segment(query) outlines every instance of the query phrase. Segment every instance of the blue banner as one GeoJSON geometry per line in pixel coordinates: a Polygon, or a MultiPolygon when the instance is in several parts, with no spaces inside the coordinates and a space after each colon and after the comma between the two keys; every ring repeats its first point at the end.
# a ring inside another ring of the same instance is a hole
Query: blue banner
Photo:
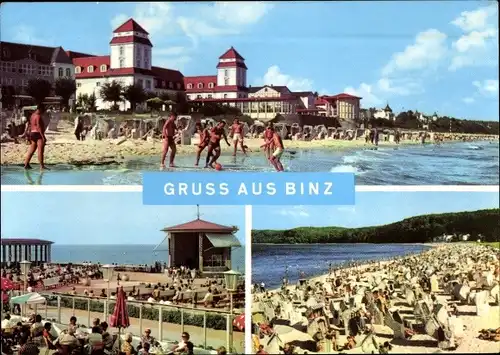
{"type": "Polygon", "coordinates": [[[222,172],[212,173],[167,173],[143,173],[143,204],[148,205],[291,205],[355,205],[355,176],[351,173],[229,173],[222,172]]]}

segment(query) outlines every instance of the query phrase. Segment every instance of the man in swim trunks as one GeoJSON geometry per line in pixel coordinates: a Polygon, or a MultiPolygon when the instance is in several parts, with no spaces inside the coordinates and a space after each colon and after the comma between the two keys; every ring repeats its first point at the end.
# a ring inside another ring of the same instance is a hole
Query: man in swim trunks
{"type": "Polygon", "coordinates": [[[171,149],[169,164],[170,167],[175,167],[174,162],[176,151],[176,146],[174,137],[177,128],[175,122],[177,117],[176,113],[172,112],[169,116],[163,127],[162,132],[162,136],[164,139],[163,143],[163,147],[161,159],[161,168],[165,168],[165,161],[169,148],[171,149]]]}
{"type": "Polygon", "coordinates": [[[284,151],[284,147],[282,139],[280,135],[275,131],[274,132],[274,128],[271,128],[273,132],[273,136],[271,140],[267,143],[265,145],[272,146],[274,149],[274,151],[269,159],[272,165],[275,167],[276,171],[280,172],[284,171],[283,165],[282,165],[280,160],[282,155],[284,151]]]}
{"type": "Polygon", "coordinates": [[[195,166],[198,166],[199,164],[200,157],[203,150],[207,147],[208,147],[210,140],[210,130],[208,129],[206,123],[204,127],[203,128],[202,123],[198,122],[197,124],[196,122],[196,131],[199,135],[200,139],[198,146],[196,160],[195,166]]]}
{"type": "Polygon", "coordinates": [[[27,128],[28,138],[30,142],[30,146],[24,163],[24,169],[32,169],[30,162],[36,150],[41,170],[47,169],[44,164],[44,150],[46,142],[45,131],[45,125],[42,116],[45,112],[45,108],[43,104],[39,104],[36,111],[31,115],[27,128]]]}
{"type": "Polygon", "coordinates": [[[243,125],[237,118],[235,118],[232,126],[231,127],[231,133],[233,141],[234,147],[233,157],[234,156],[236,156],[238,146],[238,142],[239,143],[242,150],[246,156],[246,152],[245,147],[243,143],[244,134],[243,125]]]}
{"type": "Polygon", "coordinates": [[[264,143],[265,149],[264,147],[266,158],[270,160],[272,149],[273,149],[272,144],[267,144],[273,141],[274,127],[273,122],[269,123],[264,132],[264,139],[265,145],[264,143]]]}
{"type": "Polygon", "coordinates": [[[227,136],[224,129],[226,122],[221,120],[211,131],[210,141],[208,147],[208,152],[206,160],[206,168],[210,167],[214,168],[214,164],[221,155],[221,151],[220,142],[223,137],[229,147],[231,146],[227,139],[227,136]]]}

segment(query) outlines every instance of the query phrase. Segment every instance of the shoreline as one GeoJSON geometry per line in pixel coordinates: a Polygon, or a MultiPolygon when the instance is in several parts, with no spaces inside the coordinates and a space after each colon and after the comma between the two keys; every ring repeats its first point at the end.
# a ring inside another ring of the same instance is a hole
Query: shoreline
{"type": "MultiPolygon", "coordinates": [[[[77,166],[75,167],[122,165],[133,159],[144,158],[160,158],[162,143],[161,139],[150,139],[146,140],[121,138],[115,139],[93,140],[78,141],[74,136],[70,127],[61,127],[59,132],[47,132],[47,144],[45,154],[45,160],[48,166],[57,164],[77,166]]],[[[392,148],[414,146],[422,146],[421,141],[404,140],[397,144],[393,142],[380,141],[378,147],[365,142],[364,137],[353,140],[318,140],[306,141],[284,140],[285,151],[304,150],[334,150],[345,151],[361,149],[392,148]]],[[[28,147],[24,142],[17,143],[11,142],[1,143],[2,151],[0,165],[5,166],[22,166],[28,147]]],[[[440,144],[486,142],[498,142],[498,138],[492,140],[490,135],[479,135],[461,134],[455,133],[453,137],[468,137],[474,139],[466,141],[455,139],[446,140],[440,144]]],[[[254,155],[263,154],[263,150],[259,147],[263,144],[263,138],[245,138],[245,144],[253,151],[248,153],[254,155]]],[[[197,147],[195,144],[197,139],[192,139],[192,145],[177,145],[177,156],[184,156],[195,155],[197,147]]],[[[222,155],[232,154],[233,147],[228,147],[223,141],[221,145],[222,155]]],[[[37,157],[33,157],[33,165],[37,165],[37,157]]],[[[435,144],[426,141],[425,146],[435,144]]]]}
{"type": "MultiPolygon", "coordinates": [[[[377,261],[363,262],[358,265],[335,268],[335,264],[331,265],[338,271],[347,271],[355,269],[365,269],[369,267],[373,266],[377,264],[384,265],[394,260],[402,259],[414,256],[421,255],[431,250],[439,248],[443,246],[443,243],[402,243],[400,244],[414,245],[420,245],[428,247],[428,249],[418,252],[407,255],[394,256],[388,260],[386,259],[381,259],[377,261]]],[[[323,282],[329,277],[329,273],[324,274],[314,275],[316,276],[305,277],[306,281],[315,283],[319,281],[323,282]]],[[[281,287],[276,288],[272,288],[265,291],[272,293],[281,291],[281,287]]],[[[295,287],[295,284],[289,285],[285,288],[295,287]]],[[[357,244],[375,244],[373,243],[354,243],[357,244]]],[[[345,243],[328,243],[331,244],[347,244],[345,243]]],[[[389,243],[392,244],[398,244],[400,243],[389,243]]]]}

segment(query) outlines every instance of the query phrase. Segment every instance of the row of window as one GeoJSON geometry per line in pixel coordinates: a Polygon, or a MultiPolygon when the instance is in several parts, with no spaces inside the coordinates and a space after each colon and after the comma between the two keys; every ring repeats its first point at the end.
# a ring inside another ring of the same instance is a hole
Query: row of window
{"type": "MultiPolygon", "coordinates": [[[[106,72],[107,70],[107,65],[104,64],[100,66],[100,72],[106,72]]],[[[94,67],[95,66],[91,65],[87,67],[87,72],[89,73],[93,73],[94,71],[94,67]]],[[[83,67],[77,66],[75,68],[75,73],[79,74],[80,73],[82,72],[83,67]]]]}
{"type": "MultiPolygon", "coordinates": [[[[198,83],[197,86],[198,89],[202,89],[204,88],[204,84],[202,83],[198,83]]],[[[215,84],[211,82],[212,83],[208,83],[208,88],[214,88],[215,86],[215,84]]],[[[193,88],[193,84],[192,83],[188,83],[187,85],[187,89],[191,89],[193,88]]]]}
{"type": "Polygon", "coordinates": [[[0,77],[0,85],[12,86],[16,86],[18,85],[22,87],[27,87],[29,81],[25,79],[15,80],[17,79],[12,78],[0,77]]]}
{"type": "MultiPolygon", "coordinates": [[[[155,79],[155,87],[160,88],[167,88],[174,89],[174,82],[155,79]]],[[[177,82],[175,86],[177,90],[180,90],[182,87],[181,83],[177,82]]]]}
{"type": "MultiPolygon", "coordinates": [[[[19,73],[27,75],[53,76],[53,67],[45,65],[22,64],[18,64],[10,62],[0,62],[0,71],[8,73],[19,73]]],[[[66,75],[70,77],[70,74],[66,75]]]]}

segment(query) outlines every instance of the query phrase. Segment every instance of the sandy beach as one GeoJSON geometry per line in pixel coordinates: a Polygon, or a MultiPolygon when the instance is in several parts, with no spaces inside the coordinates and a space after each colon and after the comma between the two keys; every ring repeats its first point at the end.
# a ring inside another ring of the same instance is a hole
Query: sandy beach
{"type": "MultiPolygon", "coordinates": [[[[455,295],[442,280],[443,275],[453,274],[453,270],[438,271],[440,282],[439,291],[432,293],[435,297],[435,304],[443,304],[448,311],[450,307],[456,307],[456,316],[464,326],[457,339],[455,349],[445,349],[438,347],[438,341],[424,331],[415,333],[410,339],[400,339],[387,323],[371,325],[378,344],[389,341],[392,347],[391,353],[437,353],[441,352],[480,353],[498,353],[500,349],[500,343],[493,341],[484,340],[477,337],[482,329],[496,329],[500,327],[500,309],[498,301],[490,298],[488,311],[477,314],[477,305],[470,301],[457,301],[455,295]]],[[[322,275],[308,279],[307,284],[318,292],[317,286],[328,284],[332,278],[339,277],[345,280],[347,276],[356,278],[367,279],[376,278],[377,273],[383,273],[393,269],[392,261],[382,261],[374,263],[354,266],[335,271],[334,275],[322,275]]],[[[424,258],[429,259],[441,255],[451,255],[462,247],[472,252],[494,255],[499,253],[492,250],[488,251],[484,247],[469,243],[452,245],[446,244],[429,244],[433,248],[420,254],[411,256],[410,258],[424,258]]],[[[278,294],[297,294],[297,286],[288,286],[286,292],[276,289],[267,291],[267,296],[257,293],[253,294],[253,314],[259,313],[262,309],[261,302],[275,302],[263,300],[277,300],[278,294]]],[[[396,309],[409,322],[415,324],[414,306],[405,302],[405,297],[397,296],[391,300],[392,310],[396,309]]],[[[471,260],[462,260],[469,265],[456,272],[462,275],[467,270],[486,273],[491,272],[498,266],[498,260],[480,265],[472,265],[471,260]]],[[[342,353],[364,353],[360,346],[362,335],[357,335],[356,339],[358,346],[350,350],[343,350],[342,353]]],[[[471,295],[481,291],[481,287],[476,281],[469,281],[471,295]]],[[[337,336],[337,344],[344,344],[347,340],[346,334],[337,336]]],[[[495,275],[490,288],[498,288],[499,278],[495,275]]],[[[282,318],[278,317],[275,324],[280,324],[282,318]]],[[[292,340],[293,334],[284,338],[292,340]]],[[[298,348],[298,353],[303,353],[303,349],[298,348]]],[[[320,301],[327,303],[324,308],[328,308],[328,301],[320,301]]],[[[314,353],[310,348],[307,353],[314,353]]],[[[403,258],[397,258],[400,262],[403,258]]],[[[423,265],[423,269],[429,266],[423,265]]],[[[290,320],[290,326],[294,323],[290,320]]],[[[463,281],[458,281],[460,285],[463,281]]],[[[311,293],[309,297],[314,297],[311,293]]],[[[287,312],[291,312],[289,307],[287,312]]],[[[295,324],[294,329],[298,329],[295,324]]]]}
{"type": "MultiPolygon", "coordinates": [[[[149,138],[148,140],[133,139],[114,139],[96,140],[88,139],[84,141],[78,141],[73,134],[73,125],[66,121],[59,121],[58,132],[47,132],[47,145],[45,151],[45,160],[47,164],[66,164],[79,166],[90,165],[101,165],[120,164],[130,158],[136,158],[140,156],[158,156],[158,160],[161,153],[162,145],[161,140],[149,138]]],[[[340,140],[328,140],[296,141],[288,140],[284,142],[286,150],[313,149],[334,149],[338,150],[353,148],[373,147],[367,144],[362,137],[354,141],[340,140]]],[[[1,143],[1,165],[22,165],[28,148],[24,141],[20,143],[1,143]]],[[[245,139],[245,144],[256,154],[263,154],[260,147],[263,143],[263,139],[245,139]]],[[[177,145],[177,154],[182,155],[193,154],[197,151],[194,139],[191,145],[177,145]]],[[[232,154],[232,147],[228,147],[226,143],[221,143],[223,156],[232,154]]],[[[420,141],[402,141],[399,145],[419,145],[420,141]]],[[[397,146],[394,143],[380,141],[378,146],[385,147],[397,146]]],[[[31,162],[36,163],[37,159],[36,154],[31,162]]],[[[476,136],[479,141],[481,136],[476,136]]]]}

